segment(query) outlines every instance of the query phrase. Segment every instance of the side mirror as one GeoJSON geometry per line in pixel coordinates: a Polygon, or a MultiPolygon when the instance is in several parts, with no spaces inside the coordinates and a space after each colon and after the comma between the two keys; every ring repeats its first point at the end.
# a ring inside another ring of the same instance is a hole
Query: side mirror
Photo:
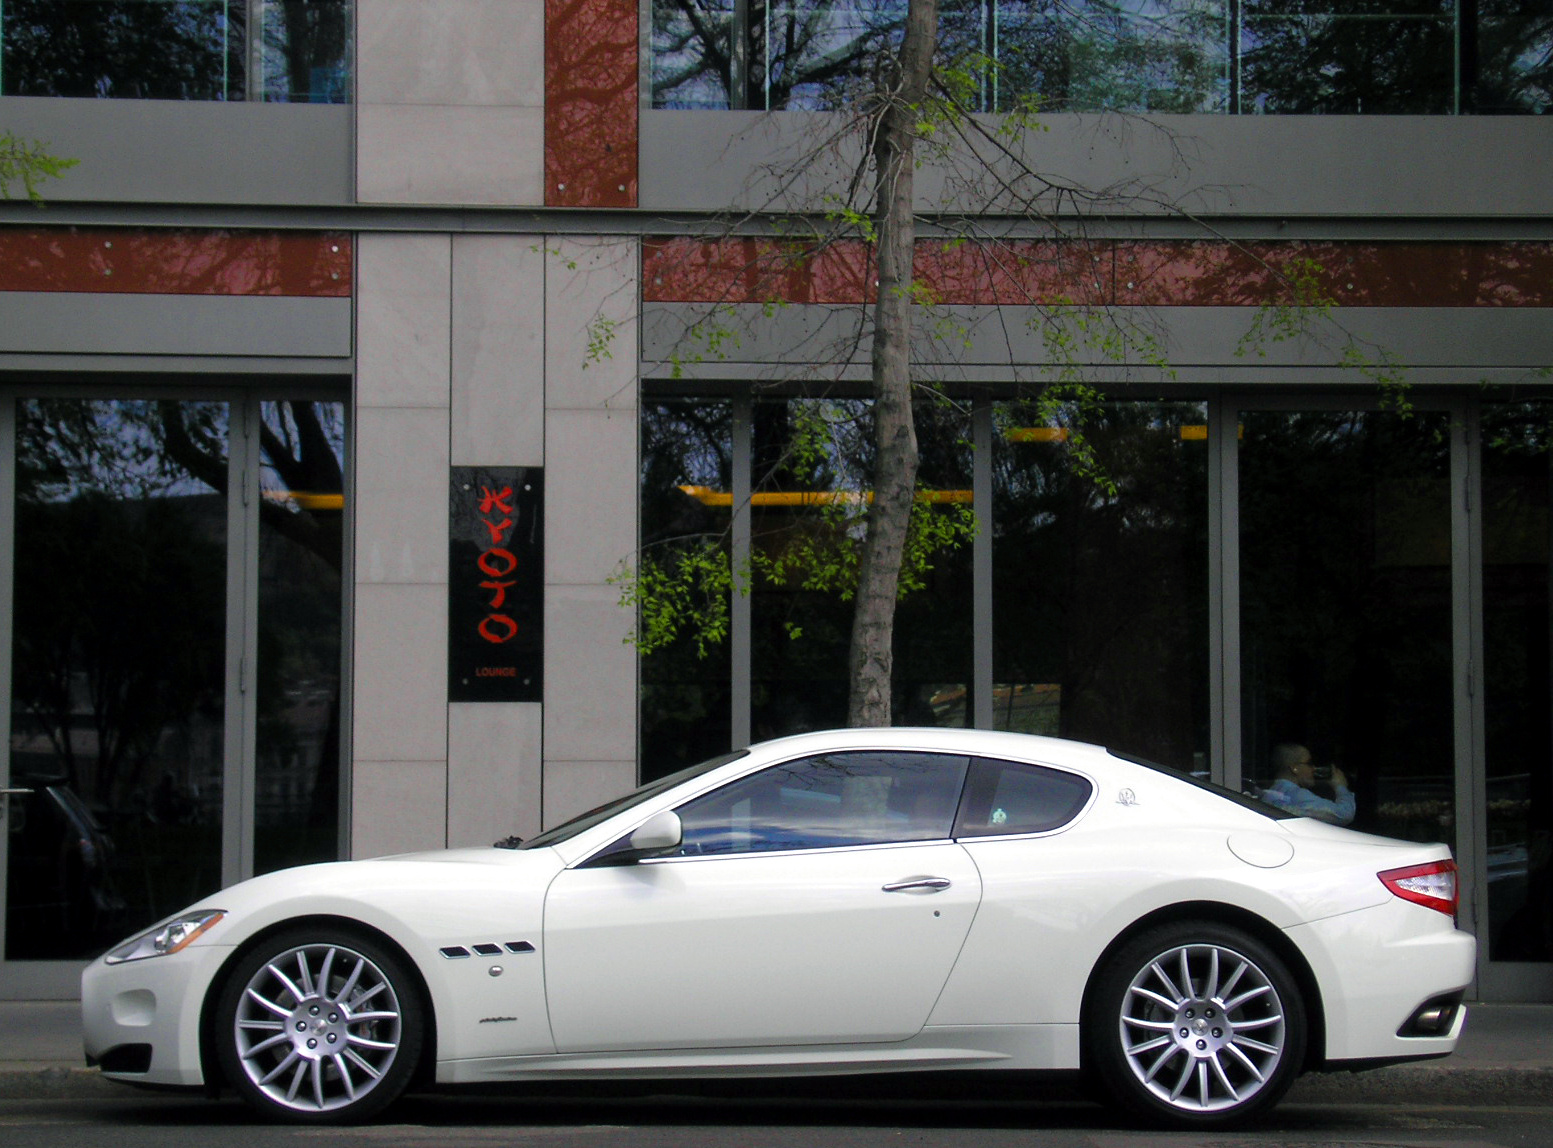
{"type": "Polygon", "coordinates": [[[630,840],[631,851],[640,857],[678,847],[682,842],[682,825],[680,817],[672,810],[666,810],[652,816],[632,833],[630,840]]]}

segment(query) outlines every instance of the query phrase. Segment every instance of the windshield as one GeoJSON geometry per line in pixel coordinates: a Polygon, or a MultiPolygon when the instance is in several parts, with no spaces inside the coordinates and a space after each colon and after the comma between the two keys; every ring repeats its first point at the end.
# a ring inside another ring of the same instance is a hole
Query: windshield
{"type": "Polygon", "coordinates": [[[616,814],[641,803],[673,787],[747,755],[748,750],[739,750],[715,757],[649,783],[610,802],[584,813],[523,842],[518,848],[526,849],[547,847],[564,841],[600,823],[616,814]]]}

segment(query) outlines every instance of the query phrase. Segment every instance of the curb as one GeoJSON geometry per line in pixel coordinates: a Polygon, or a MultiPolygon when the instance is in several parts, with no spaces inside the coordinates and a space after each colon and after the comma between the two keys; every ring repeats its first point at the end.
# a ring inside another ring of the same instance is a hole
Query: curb
{"type": "MultiPolygon", "coordinates": [[[[1308,1074],[1296,1082],[1282,1104],[1339,1105],[1405,1104],[1414,1108],[1461,1104],[1553,1107],[1553,1066],[1485,1066],[1479,1067],[1400,1066],[1357,1073],[1308,1074]]],[[[124,1099],[147,1094],[136,1088],[103,1077],[98,1069],[55,1064],[12,1063],[11,1067],[0,1067],[0,1100],[124,1099]]]]}

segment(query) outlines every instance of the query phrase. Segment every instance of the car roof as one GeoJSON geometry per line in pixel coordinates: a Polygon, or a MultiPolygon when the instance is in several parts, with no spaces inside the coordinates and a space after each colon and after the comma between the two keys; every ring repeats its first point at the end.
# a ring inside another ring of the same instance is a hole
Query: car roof
{"type": "Polygon", "coordinates": [[[816,749],[874,748],[879,749],[909,749],[1009,757],[1026,760],[1059,762],[1076,765],[1090,761],[1117,760],[1105,747],[1089,743],[1025,733],[961,728],[892,726],[834,729],[797,734],[750,745],[750,752],[765,758],[816,749]]]}

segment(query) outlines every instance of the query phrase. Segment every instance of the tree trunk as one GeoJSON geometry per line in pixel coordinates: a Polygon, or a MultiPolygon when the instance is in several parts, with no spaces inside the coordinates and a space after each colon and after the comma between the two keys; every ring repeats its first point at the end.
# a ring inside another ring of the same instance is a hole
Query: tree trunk
{"type": "Polygon", "coordinates": [[[850,649],[849,726],[886,726],[891,723],[892,645],[898,585],[916,481],[918,450],[911,403],[910,342],[911,338],[915,225],[912,200],[916,124],[924,106],[936,39],[937,0],[910,0],[900,55],[884,70],[876,96],[879,102],[874,147],[877,295],[872,336],[872,385],[875,456],[874,498],[868,513],[866,538],[861,561],[850,649]]]}

